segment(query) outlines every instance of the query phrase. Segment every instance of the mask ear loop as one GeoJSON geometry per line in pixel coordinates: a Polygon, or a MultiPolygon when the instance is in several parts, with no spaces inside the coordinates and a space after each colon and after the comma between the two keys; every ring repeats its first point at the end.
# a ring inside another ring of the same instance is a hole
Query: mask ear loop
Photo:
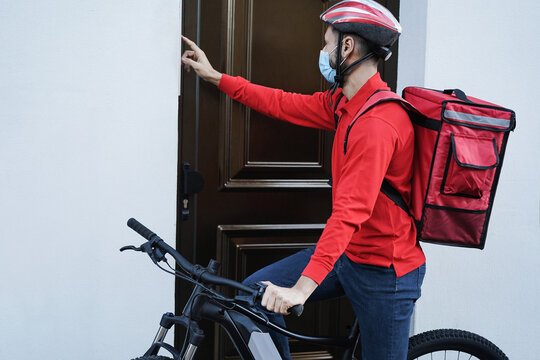
{"type": "MultiPolygon", "coordinates": [[[[334,78],[334,85],[333,83],[329,90],[328,95],[332,97],[337,89],[337,88],[341,86],[341,83],[343,79],[341,75],[341,66],[342,62],[341,57],[341,47],[342,43],[343,35],[341,31],[339,31],[338,34],[337,56],[336,63],[336,74],[334,78]]],[[[333,97],[331,100],[330,107],[333,107],[333,97]]]]}

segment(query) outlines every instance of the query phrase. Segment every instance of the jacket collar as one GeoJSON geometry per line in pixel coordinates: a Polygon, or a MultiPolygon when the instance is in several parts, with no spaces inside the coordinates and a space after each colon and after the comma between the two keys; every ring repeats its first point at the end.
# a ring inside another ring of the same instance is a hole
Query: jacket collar
{"type": "Polygon", "coordinates": [[[387,83],[382,80],[378,72],[370,78],[358,91],[348,102],[346,102],[340,110],[352,116],[356,114],[366,102],[370,96],[378,90],[391,90],[387,85],[387,83]]]}

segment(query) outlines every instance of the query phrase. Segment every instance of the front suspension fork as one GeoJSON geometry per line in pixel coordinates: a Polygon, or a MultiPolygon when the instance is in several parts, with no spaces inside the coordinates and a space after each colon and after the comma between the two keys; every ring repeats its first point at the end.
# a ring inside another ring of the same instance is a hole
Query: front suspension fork
{"type": "Polygon", "coordinates": [[[198,348],[204,340],[204,334],[195,321],[191,321],[185,316],[175,316],[171,313],[164,313],[160,322],[160,326],[151,346],[145,354],[146,356],[155,355],[158,353],[160,348],[163,348],[171,353],[175,360],[192,360],[198,348]],[[172,346],[164,342],[165,337],[170,329],[174,324],[180,324],[184,326],[189,333],[190,337],[189,340],[189,344],[183,356],[172,346]]]}

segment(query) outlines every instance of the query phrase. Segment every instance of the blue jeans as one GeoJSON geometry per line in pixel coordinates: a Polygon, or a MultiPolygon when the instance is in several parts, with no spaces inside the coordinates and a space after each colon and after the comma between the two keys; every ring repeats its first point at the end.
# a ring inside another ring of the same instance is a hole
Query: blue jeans
{"type": "MultiPolygon", "coordinates": [[[[340,297],[344,295],[348,297],[357,316],[361,335],[362,353],[362,360],[401,360],[406,359],[407,353],[410,321],[415,301],[420,297],[422,284],[425,273],[425,264],[401,277],[397,278],[393,267],[387,268],[377,266],[354,263],[344,253],[336,262],[333,269],[306,302],[312,302],[340,297]]],[[[276,285],[283,287],[291,287],[295,284],[314,252],[314,248],[309,248],[301,251],[266,267],[246,278],[243,283],[249,286],[259,281],[269,281],[276,285]]],[[[272,331],[269,331],[283,359],[291,359],[287,337],[272,331]]],[[[286,326],[282,315],[265,311],[268,316],[269,320],[281,326],[286,326]]]]}

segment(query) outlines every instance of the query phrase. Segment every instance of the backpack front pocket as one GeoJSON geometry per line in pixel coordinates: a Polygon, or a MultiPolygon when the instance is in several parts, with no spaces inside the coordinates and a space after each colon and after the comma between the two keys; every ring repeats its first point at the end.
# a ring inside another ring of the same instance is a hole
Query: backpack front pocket
{"type": "Polygon", "coordinates": [[[491,186],[491,180],[496,167],[499,165],[499,157],[495,138],[487,138],[471,137],[452,133],[450,134],[451,140],[450,148],[441,187],[441,194],[475,198],[482,198],[483,195],[490,192],[491,186]]]}

